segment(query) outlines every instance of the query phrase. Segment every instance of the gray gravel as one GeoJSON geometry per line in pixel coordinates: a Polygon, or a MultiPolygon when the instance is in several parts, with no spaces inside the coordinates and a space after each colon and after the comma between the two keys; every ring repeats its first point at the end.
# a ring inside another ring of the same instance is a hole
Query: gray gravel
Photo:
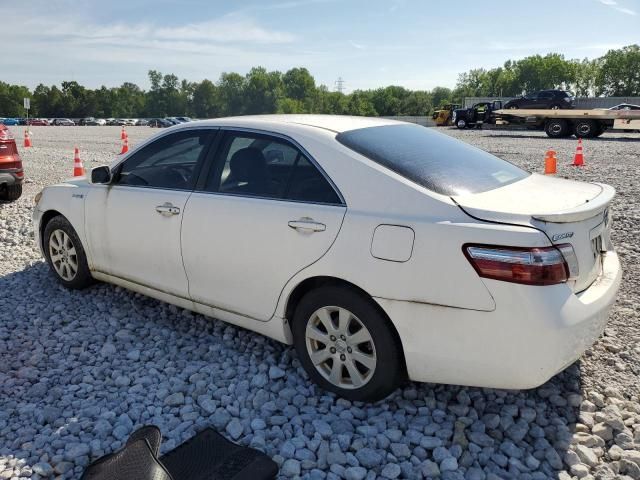
{"type": "MultiPolygon", "coordinates": [[[[616,187],[614,239],[625,270],[622,289],[604,336],[581,360],[543,386],[528,392],[411,383],[384,401],[370,405],[349,402],[319,390],[307,379],[292,349],[252,333],[104,283],[82,292],[68,292],[56,284],[32,243],[30,215],[35,194],[44,186],[62,180],[73,171],[73,144],[79,145],[85,166],[95,166],[113,159],[119,150],[119,129],[114,127],[31,127],[35,147],[23,153],[28,182],[23,197],[14,204],[0,204],[0,478],[77,478],[90,460],[120,447],[132,430],[145,423],[157,423],[165,436],[163,451],[169,450],[205,426],[213,426],[235,441],[263,450],[279,463],[281,476],[320,479],[421,478],[466,479],[623,478],[640,479],[640,340],[638,320],[640,268],[637,245],[640,222],[640,134],[606,134],[600,139],[585,142],[586,168],[569,168],[576,140],[552,140],[536,132],[472,131],[441,130],[527,168],[541,172],[544,151],[551,146],[559,152],[560,174],[573,178],[603,181],[616,187]]],[[[129,128],[132,145],[154,132],[148,127],[129,128]]]]}

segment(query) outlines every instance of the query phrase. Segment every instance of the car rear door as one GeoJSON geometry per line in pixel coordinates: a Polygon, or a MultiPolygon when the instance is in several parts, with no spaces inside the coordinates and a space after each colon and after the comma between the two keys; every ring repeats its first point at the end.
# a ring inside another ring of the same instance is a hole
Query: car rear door
{"type": "Polygon", "coordinates": [[[182,223],[182,255],[189,282],[190,297],[194,301],[263,321],[272,318],[280,294],[287,281],[298,272],[316,261],[328,251],[339,232],[346,210],[342,197],[314,160],[290,139],[271,134],[228,129],[222,136],[215,160],[188,201],[182,223]]]}
{"type": "Polygon", "coordinates": [[[132,154],[114,170],[114,179],[110,185],[93,185],[86,201],[86,229],[92,256],[92,269],[167,293],[188,298],[188,284],[182,261],[180,239],[180,229],[186,203],[193,190],[211,140],[217,130],[200,128],[181,130],[161,137],[132,154]]]}

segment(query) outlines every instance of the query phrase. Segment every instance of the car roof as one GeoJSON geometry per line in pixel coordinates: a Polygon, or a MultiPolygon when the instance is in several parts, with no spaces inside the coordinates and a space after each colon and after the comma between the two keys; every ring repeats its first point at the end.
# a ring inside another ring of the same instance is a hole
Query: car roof
{"type": "Polygon", "coordinates": [[[331,131],[337,133],[368,127],[399,124],[403,122],[381,118],[353,116],[331,115],[301,114],[274,114],[272,115],[254,115],[220,118],[215,119],[194,121],[184,125],[191,127],[199,125],[220,126],[230,126],[254,128],[259,127],[267,130],[272,129],[277,129],[288,126],[299,125],[318,128],[331,131]]]}

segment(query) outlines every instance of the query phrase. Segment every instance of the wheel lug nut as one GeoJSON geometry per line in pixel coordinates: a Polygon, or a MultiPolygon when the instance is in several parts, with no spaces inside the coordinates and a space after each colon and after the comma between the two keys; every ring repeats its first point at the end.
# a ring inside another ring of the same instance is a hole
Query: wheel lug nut
{"type": "Polygon", "coordinates": [[[340,357],[341,361],[345,361],[346,358],[344,354],[341,354],[340,357]]]}
{"type": "Polygon", "coordinates": [[[340,335],[340,337],[342,340],[346,340],[346,337],[344,335],[340,335]]]}
{"type": "Polygon", "coordinates": [[[335,347],[331,347],[330,350],[331,353],[334,354],[336,353],[336,349],[335,347]]]}
{"type": "Polygon", "coordinates": [[[352,351],[351,347],[348,347],[347,349],[348,353],[352,353],[352,351]]]}
{"type": "Polygon", "coordinates": [[[336,341],[336,337],[332,335],[330,337],[331,341],[336,341]]]}

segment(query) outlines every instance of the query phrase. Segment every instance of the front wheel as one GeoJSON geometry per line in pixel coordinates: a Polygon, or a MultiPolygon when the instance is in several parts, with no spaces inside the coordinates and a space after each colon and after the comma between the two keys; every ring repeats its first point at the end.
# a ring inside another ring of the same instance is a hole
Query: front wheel
{"type": "Polygon", "coordinates": [[[47,262],[59,282],[66,287],[72,289],[82,289],[91,285],[93,281],[88,265],[85,251],[75,230],[66,218],[62,216],[56,216],[49,221],[44,229],[43,242],[43,248],[47,262]]]}
{"type": "Polygon", "coordinates": [[[402,352],[387,318],[378,310],[371,299],[347,287],[330,286],[314,290],[305,295],[296,308],[292,325],[295,347],[301,362],[311,379],[323,388],[350,400],[363,401],[376,401],[384,398],[397,388],[405,377],[402,352]]]}
{"type": "Polygon", "coordinates": [[[465,129],[467,126],[467,124],[465,120],[463,119],[458,119],[456,122],[456,127],[459,129],[465,129]]]}

